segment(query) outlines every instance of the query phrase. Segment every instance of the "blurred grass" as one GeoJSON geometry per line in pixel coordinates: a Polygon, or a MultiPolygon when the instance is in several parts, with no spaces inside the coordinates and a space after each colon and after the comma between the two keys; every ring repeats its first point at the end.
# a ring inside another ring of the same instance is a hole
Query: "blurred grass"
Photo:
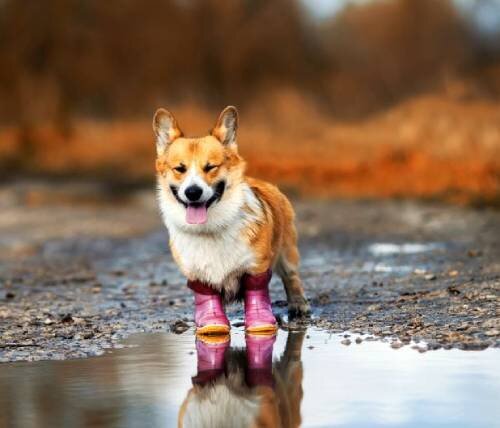
{"type": "MultiPolygon", "coordinates": [[[[497,103],[483,100],[464,100],[449,94],[436,93],[419,96],[363,120],[334,122],[315,107],[313,103],[307,104],[299,94],[290,90],[268,95],[265,106],[257,102],[241,111],[239,139],[240,151],[247,160],[250,174],[275,182],[289,190],[304,196],[340,197],[404,197],[437,198],[457,202],[496,204],[500,194],[500,110],[497,103]]],[[[56,177],[82,177],[125,185],[154,182],[154,144],[150,122],[145,119],[132,121],[114,121],[76,120],[69,134],[63,134],[51,126],[33,127],[28,135],[20,136],[15,129],[2,130],[0,137],[4,143],[0,157],[6,165],[15,165],[17,177],[25,173],[56,177]]],[[[186,135],[202,135],[213,125],[217,112],[186,104],[172,107],[186,135]]]]}
{"type": "Polygon", "coordinates": [[[240,148],[249,163],[249,173],[272,181],[297,194],[330,197],[414,197],[493,205],[499,202],[500,124],[500,30],[487,32],[478,18],[485,14],[500,21],[500,7],[495,0],[471,0],[465,10],[452,0],[395,0],[349,1],[335,14],[315,19],[300,0],[153,0],[146,5],[138,0],[127,0],[119,3],[94,0],[51,0],[47,2],[0,0],[0,178],[70,178],[98,181],[122,188],[153,183],[155,154],[150,122],[154,110],[161,105],[174,111],[188,135],[206,134],[222,106],[235,103],[241,110],[240,148]]]}

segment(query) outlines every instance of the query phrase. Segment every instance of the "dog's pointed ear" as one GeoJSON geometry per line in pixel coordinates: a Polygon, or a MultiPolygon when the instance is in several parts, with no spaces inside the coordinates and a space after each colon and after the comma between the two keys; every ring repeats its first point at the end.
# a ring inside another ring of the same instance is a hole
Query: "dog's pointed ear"
{"type": "Polygon", "coordinates": [[[235,106],[228,106],[221,112],[215,126],[211,131],[211,135],[215,136],[221,143],[227,146],[229,145],[236,144],[236,134],[238,126],[238,112],[235,106]]]}
{"type": "Polygon", "coordinates": [[[181,137],[183,135],[173,114],[165,109],[161,108],[156,111],[153,120],[153,127],[156,137],[156,147],[158,156],[164,154],[169,145],[177,138],[181,137]]]}

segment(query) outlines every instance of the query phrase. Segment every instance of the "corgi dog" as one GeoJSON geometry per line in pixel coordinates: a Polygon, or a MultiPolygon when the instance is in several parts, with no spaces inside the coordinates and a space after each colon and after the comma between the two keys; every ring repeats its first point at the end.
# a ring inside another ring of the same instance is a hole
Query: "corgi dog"
{"type": "Polygon", "coordinates": [[[158,200],[163,220],[169,232],[170,246],[173,257],[188,281],[188,287],[193,290],[195,299],[195,321],[198,334],[224,334],[229,332],[230,324],[224,312],[223,303],[242,295],[245,305],[245,325],[247,332],[262,333],[275,331],[277,326],[271,307],[268,287],[273,270],[281,277],[287,297],[289,314],[293,316],[308,315],[310,311],[303,289],[298,270],[299,258],[293,208],[287,198],[273,185],[245,175],[245,162],[238,152],[237,142],[238,114],[236,107],[228,106],[222,111],[209,135],[197,138],[185,137],[172,113],[164,109],[157,109],[153,119],[153,128],[156,138],[157,160],[158,200]]]}

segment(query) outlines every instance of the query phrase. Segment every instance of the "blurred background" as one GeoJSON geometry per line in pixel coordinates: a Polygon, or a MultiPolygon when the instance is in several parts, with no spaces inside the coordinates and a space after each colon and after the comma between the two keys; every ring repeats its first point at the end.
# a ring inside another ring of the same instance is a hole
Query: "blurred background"
{"type": "Polygon", "coordinates": [[[242,154],[249,160],[249,173],[277,182],[289,193],[317,197],[415,197],[481,205],[500,205],[500,0],[149,0],[100,1],[96,0],[0,0],[0,179],[86,180],[125,189],[154,183],[154,145],[150,121],[155,110],[162,105],[175,113],[186,135],[201,135],[211,128],[219,111],[227,104],[237,105],[241,114],[239,141],[242,154]]]}

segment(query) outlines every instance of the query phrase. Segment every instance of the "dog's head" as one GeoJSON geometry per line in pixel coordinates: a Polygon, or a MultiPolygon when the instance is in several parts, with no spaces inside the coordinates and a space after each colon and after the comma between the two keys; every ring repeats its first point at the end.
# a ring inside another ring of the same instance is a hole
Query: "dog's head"
{"type": "Polygon", "coordinates": [[[244,171],[244,163],[237,151],[236,134],[238,123],[238,113],[235,107],[229,106],[221,112],[215,126],[208,136],[196,138],[188,138],[184,136],[174,116],[168,110],[160,109],[154,114],[153,127],[156,137],[157,158],[156,167],[160,179],[160,183],[176,202],[185,209],[185,221],[189,224],[203,224],[207,222],[209,209],[220,202],[229,188],[241,182],[244,171]]]}

